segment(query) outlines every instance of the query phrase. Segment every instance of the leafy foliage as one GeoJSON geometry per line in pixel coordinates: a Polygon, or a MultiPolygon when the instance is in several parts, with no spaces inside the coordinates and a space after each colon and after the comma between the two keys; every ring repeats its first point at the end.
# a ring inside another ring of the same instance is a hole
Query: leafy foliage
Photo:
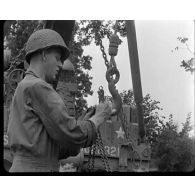
{"type": "Polygon", "coordinates": [[[152,146],[156,143],[157,139],[161,132],[164,125],[164,121],[165,117],[160,115],[159,111],[164,110],[159,106],[160,102],[155,100],[154,99],[153,101],[148,93],[143,99],[143,104],[142,102],[144,114],[144,122],[146,130],[146,134],[149,140],[149,141],[152,146]]]}
{"type": "Polygon", "coordinates": [[[189,136],[189,133],[192,129],[193,131],[193,125],[191,123],[191,112],[187,114],[187,117],[185,123],[182,123],[182,127],[183,125],[182,130],[180,133],[180,137],[181,135],[182,137],[185,136],[189,136]]]}
{"type": "MultiPolygon", "coordinates": [[[[180,67],[183,67],[184,68],[186,72],[190,72],[191,74],[194,73],[195,69],[195,57],[194,59],[195,53],[193,53],[189,47],[188,43],[189,39],[185,37],[178,37],[177,39],[181,44],[181,45],[185,47],[178,47],[180,46],[175,47],[174,51],[175,50],[184,49],[188,51],[191,55],[192,53],[193,58],[192,56],[189,60],[182,60],[180,67]]],[[[172,51],[173,53],[173,50],[172,51]]]]}
{"type": "MultiPolygon", "coordinates": [[[[178,127],[173,121],[173,117],[171,114],[169,120],[165,125],[161,133],[158,137],[157,140],[155,147],[155,158],[157,158],[157,164],[160,172],[161,171],[191,171],[192,167],[193,157],[193,142],[192,138],[191,138],[184,133],[179,133],[178,131],[178,127]]],[[[183,128],[182,131],[184,132],[188,132],[189,128],[191,129],[190,122],[190,116],[189,114],[186,120],[187,121],[183,124],[183,128]]]]}
{"type": "MultiPolygon", "coordinates": [[[[88,73],[91,69],[91,63],[92,57],[88,55],[86,56],[83,55],[83,46],[88,46],[93,40],[97,46],[103,38],[108,38],[113,32],[113,28],[114,22],[109,20],[108,21],[94,20],[84,20],[80,21],[76,21],[74,29],[73,34],[69,47],[71,55],[70,54],[70,59],[73,64],[75,68],[75,73],[76,81],[78,85],[78,91],[76,95],[76,112],[79,116],[83,110],[83,109],[87,108],[87,103],[83,96],[91,95],[94,93],[91,89],[91,85],[92,85],[91,81],[92,77],[88,73]]],[[[26,21],[24,20],[14,21],[14,20],[6,23],[5,28],[6,29],[4,35],[6,39],[6,47],[10,49],[12,53],[12,57],[14,58],[20,54],[22,59],[24,59],[25,54],[24,50],[25,44],[27,40],[31,33],[43,27],[45,21],[38,21],[30,20],[26,21]]],[[[121,36],[125,36],[125,22],[122,20],[118,22],[117,29],[121,36]]]]}
{"type": "MultiPolygon", "coordinates": [[[[91,64],[92,57],[88,55],[89,56],[83,56],[83,51],[82,47],[85,46],[89,45],[92,41],[98,46],[100,45],[100,41],[104,38],[109,38],[113,32],[113,25],[114,25],[113,21],[90,20],[89,20],[84,20],[80,21],[76,21],[76,22],[73,34],[73,38],[70,44],[71,58],[72,63],[74,64],[76,69],[75,71],[77,84],[78,84],[78,92],[76,95],[76,112],[78,116],[80,115],[83,110],[83,109],[87,108],[87,103],[83,96],[86,97],[87,95],[91,95],[94,93],[91,89],[91,85],[92,85],[91,81],[92,77],[90,76],[89,75],[88,71],[92,69],[91,64]]],[[[125,25],[124,21],[119,21],[118,25],[117,26],[119,33],[120,31],[121,36],[125,36],[124,30],[125,25]]],[[[120,42],[121,44],[121,39],[120,42]]]]}
{"type": "MultiPolygon", "coordinates": [[[[154,145],[157,140],[158,135],[161,133],[164,123],[164,121],[163,121],[165,117],[160,115],[159,112],[160,111],[163,109],[159,107],[160,102],[155,100],[152,100],[149,94],[147,94],[143,99],[143,103],[142,103],[144,115],[144,122],[146,130],[146,134],[149,140],[150,144],[154,145]]],[[[134,95],[132,90],[124,90],[121,94],[120,92],[121,99],[122,97],[123,104],[129,105],[135,107],[136,105],[134,99],[134,95]]],[[[111,100],[112,102],[112,98],[108,96],[106,98],[111,100]]]]}
{"type": "MultiPolygon", "coordinates": [[[[151,145],[152,153],[152,159],[157,159],[156,164],[160,172],[161,171],[188,171],[193,169],[195,162],[193,155],[193,139],[189,137],[188,133],[193,129],[193,125],[191,123],[191,113],[188,114],[185,123],[182,123],[182,130],[183,131],[179,132],[178,125],[174,122],[172,113],[169,117],[168,122],[164,121],[165,117],[160,115],[159,112],[163,109],[159,106],[160,102],[152,99],[148,93],[143,99],[144,121],[147,136],[151,145]]],[[[122,98],[124,104],[135,106],[134,96],[132,90],[127,90],[129,91],[124,91],[120,94],[122,98]]]]}
{"type": "Polygon", "coordinates": [[[194,58],[190,58],[192,59],[186,61],[184,60],[183,59],[180,66],[184,68],[186,72],[190,72],[192,74],[195,70],[194,66],[195,62],[194,58]]]}
{"type": "Polygon", "coordinates": [[[133,90],[124,90],[121,94],[120,92],[121,99],[122,97],[123,104],[126,104],[131,106],[135,106],[136,104],[135,105],[133,90]]]}
{"type": "MultiPolygon", "coordinates": [[[[159,111],[163,109],[159,107],[160,102],[155,100],[152,100],[149,94],[147,94],[143,99],[143,103],[142,103],[144,115],[144,122],[146,130],[146,134],[148,138],[150,143],[152,144],[156,142],[156,140],[162,129],[163,124],[164,125],[163,121],[165,117],[164,116],[160,116],[159,111]]],[[[124,91],[121,93],[120,94],[122,98],[124,104],[135,106],[134,95],[132,90],[127,90],[129,91],[124,91]]]]}
{"type": "Polygon", "coordinates": [[[76,105],[76,117],[79,117],[84,109],[87,108],[87,103],[83,96],[86,97],[93,94],[93,92],[91,89],[92,82],[91,81],[92,77],[89,75],[88,71],[92,69],[91,64],[92,57],[88,55],[86,56],[83,55],[83,51],[82,47],[87,45],[90,44],[90,40],[86,41],[85,37],[83,37],[78,22],[76,22],[75,25],[73,33],[72,39],[69,45],[70,52],[71,54],[70,59],[73,64],[75,68],[75,77],[76,82],[78,85],[78,90],[75,98],[76,102],[75,107],[76,105]],[[79,34],[79,39],[78,37],[79,34]]]}
{"type": "Polygon", "coordinates": [[[17,21],[13,21],[9,23],[8,22],[7,30],[5,34],[6,42],[6,47],[10,49],[12,54],[12,57],[15,57],[19,55],[21,51],[22,55],[22,57],[20,58],[24,59],[25,52],[24,50],[25,44],[27,41],[30,35],[31,34],[35,31],[43,27],[41,23],[40,25],[40,22],[36,20],[37,21],[30,20],[32,21],[23,20],[19,20],[17,21]]]}
{"type": "MultiPolygon", "coordinates": [[[[86,42],[86,38],[84,37],[80,37],[80,39],[76,39],[77,34],[81,34],[78,21],[76,22],[72,38],[70,45],[70,52],[71,54],[70,59],[73,64],[75,68],[75,75],[76,79],[75,79],[78,85],[78,91],[76,95],[76,111],[78,115],[80,114],[85,107],[87,107],[87,103],[83,96],[92,95],[93,91],[91,91],[91,87],[92,83],[91,81],[92,77],[90,76],[89,75],[87,71],[91,70],[91,63],[92,57],[90,56],[84,56],[82,46],[86,45],[90,43],[90,41],[86,42]]],[[[45,21],[30,20],[28,21],[24,20],[21,20],[17,21],[13,21],[6,23],[6,28],[4,36],[5,36],[5,43],[6,41],[5,47],[10,49],[12,54],[12,58],[16,58],[20,54],[21,54],[19,58],[24,60],[25,53],[24,48],[25,48],[25,44],[32,33],[37,30],[43,28],[44,23],[45,21]]]]}

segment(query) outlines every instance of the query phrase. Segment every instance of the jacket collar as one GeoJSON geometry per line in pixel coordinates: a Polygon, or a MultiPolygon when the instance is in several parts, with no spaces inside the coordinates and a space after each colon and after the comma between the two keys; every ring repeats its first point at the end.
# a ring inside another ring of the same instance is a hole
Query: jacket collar
{"type": "Polygon", "coordinates": [[[36,77],[36,78],[40,78],[36,73],[31,70],[27,70],[25,73],[25,75],[32,75],[36,77]]]}

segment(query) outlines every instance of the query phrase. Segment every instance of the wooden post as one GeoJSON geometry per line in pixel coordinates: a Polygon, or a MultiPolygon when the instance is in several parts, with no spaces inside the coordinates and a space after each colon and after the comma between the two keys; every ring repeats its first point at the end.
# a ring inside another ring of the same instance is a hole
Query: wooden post
{"type": "Polygon", "coordinates": [[[139,135],[141,139],[143,139],[145,135],[145,131],[143,117],[143,109],[141,104],[143,99],[142,92],[141,80],[140,73],[139,62],[137,46],[136,34],[134,21],[132,20],[127,20],[126,23],[127,37],[129,52],[130,63],[132,79],[135,101],[137,108],[138,117],[139,131],[139,135]]]}

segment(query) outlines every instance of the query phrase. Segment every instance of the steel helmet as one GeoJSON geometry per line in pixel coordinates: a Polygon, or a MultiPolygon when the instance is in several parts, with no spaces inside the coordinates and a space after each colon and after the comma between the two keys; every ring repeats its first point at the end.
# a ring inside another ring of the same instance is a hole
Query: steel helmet
{"type": "Polygon", "coordinates": [[[68,71],[73,71],[74,73],[74,69],[75,70],[73,65],[69,59],[68,59],[66,60],[65,60],[63,64],[62,69],[68,71]]]}
{"type": "Polygon", "coordinates": [[[63,61],[68,58],[69,54],[69,50],[66,45],[63,39],[60,35],[60,34],[53,30],[49,29],[42,29],[33,33],[29,38],[26,44],[26,49],[25,47],[26,53],[26,54],[25,58],[28,63],[30,63],[30,59],[33,53],[34,53],[40,50],[45,49],[52,47],[57,47],[61,48],[62,52],[62,57],[61,57],[63,61]]]}

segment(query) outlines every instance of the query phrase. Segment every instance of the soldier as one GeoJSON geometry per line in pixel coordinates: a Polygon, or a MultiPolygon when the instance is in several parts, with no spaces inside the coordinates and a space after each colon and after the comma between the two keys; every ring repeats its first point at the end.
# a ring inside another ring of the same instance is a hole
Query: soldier
{"type": "Polygon", "coordinates": [[[8,133],[10,148],[13,153],[13,163],[10,172],[54,172],[59,170],[58,156],[62,152],[65,158],[71,156],[77,155],[81,148],[89,147],[95,142],[96,136],[96,129],[106,120],[107,120],[111,112],[111,109],[107,103],[97,105],[95,115],[90,117],[91,113],[87,113],[84,118],[84,120],[77,121],[72,117],[68,115],[67,109],[57,92],[53,89],[52,84],[56,80],[56,76],[62,66],[63,61],[69,57],[69,51],[62,37],[55,31],[48,29],[42,29],[33,33],[28,40],[26,46],[26,60],[30,65],[23,80],[18,85],[13,98],[8,129],[8,133]]]}

